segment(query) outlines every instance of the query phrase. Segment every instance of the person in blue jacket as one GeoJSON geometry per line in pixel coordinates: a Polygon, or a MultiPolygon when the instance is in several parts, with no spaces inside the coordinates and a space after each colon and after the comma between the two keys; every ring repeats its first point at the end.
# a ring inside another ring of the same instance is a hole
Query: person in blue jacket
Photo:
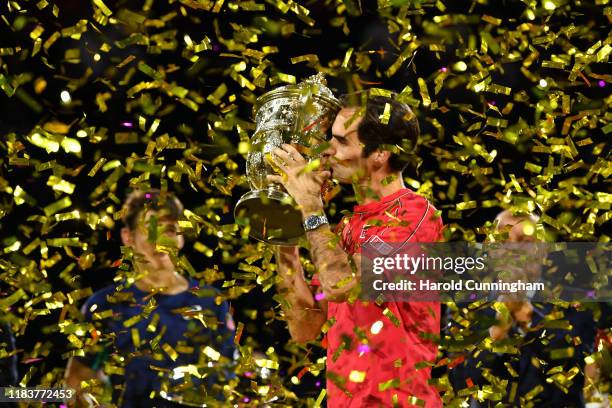
{"type": "MultiPolygon", "coordinates": [[[[467,318],[473,322],[472,333],[483,333],[482,341],[491,341],[495,344],[503,345],[509,342],[515,345],[517,352],[502,352],[486,349],[479,350],[466,358],[465,362],[454,367],[449,374],[455,390],[460,390],[474,386],[487,391],[480,394],[483,398],[472,398],[469,404],[470,408],[498,407],[585,407],[583,394],[585,358],[594,351],[596,327],[592,312],[579,303],[569,304],[564,307],[550,303],[534,302],[528,298],[518,301],[504,301],[510,315],[510,320],[505,321],[488,305],[473,311],[467,318]]],[[[524,231],[534,232],[539,217],[532,215],[513,215],[508,209],[496,216],[496,228],[500,232],[509,234],[505,242],[516,243],[537,242],[535,234],[528,234],[524,231]]],[[[528,279],[538,280],[532,272],[528,279]]]]}
{"type": "Polygon", "coordinates": [[[176,406],[171,401],[186,391],[198,395],[199,401],[207,401],[210,406],[223,399],[223,386],[232,376],[229,369],[234,351],[234,325],[227,302],[218,300],[218,290],[209,286],[199,285],[197,281],[181,275],[176,269],[173,260],[185,241],[177,226],[184,207],[174,195],[156,190],[132,192],[125,202],[121,235],[124,246],[133,250],[132,264],[137,277],[123,279],[94,293],[81,308],[84,319],[90,329],[82,355],[71,358],[66,369],[66,384],[77,391],[76,406],[85,405],[92,401],[92,394],[81,389],[82,381],[99,380],[102,384],[111,383],[113,405],[126,408],[176,406]]]}

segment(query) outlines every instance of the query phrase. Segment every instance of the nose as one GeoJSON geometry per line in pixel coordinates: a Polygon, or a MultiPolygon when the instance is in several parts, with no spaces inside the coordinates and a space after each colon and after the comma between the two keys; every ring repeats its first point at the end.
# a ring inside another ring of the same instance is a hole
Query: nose
{"type": "Polygon", "coordinates": [[[322,152],[322,156],[324,159],[328,159],[332,157],[336,154],[336,150],[334,138],[329,141],[329,147],[328,145],[327,149],[322,152]]]}

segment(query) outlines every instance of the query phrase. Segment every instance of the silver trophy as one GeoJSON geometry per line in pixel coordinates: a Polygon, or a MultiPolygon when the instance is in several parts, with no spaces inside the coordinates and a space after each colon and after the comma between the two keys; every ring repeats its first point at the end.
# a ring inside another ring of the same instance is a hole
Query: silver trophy
{"type": "Polygon", "coordinates": [[[295,245],[304,232],[301,212],[281,185],[269,182],[266,175],[278,174],[269,158],[272,151],[284,143],[304,146],[303,152],[311,159],[318,154],[311,151],[327,139],[326,134],[341,106],[327,86],[323,75],[319,73],[296,85],[283,86],[266,93],[258,98],[254,107],[256,130],[251,139],[251,149],[247,157],[246,175],[252,190],[241,197],[234,210],[235,217],[249,219],[249,235],[257,240],[278,245],[295,245]]]}

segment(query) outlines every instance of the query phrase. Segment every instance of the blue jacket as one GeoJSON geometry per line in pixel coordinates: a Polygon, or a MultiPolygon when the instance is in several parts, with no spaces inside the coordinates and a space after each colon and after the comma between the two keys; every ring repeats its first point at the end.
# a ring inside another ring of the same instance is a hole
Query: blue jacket
{"type": "MultiPolygon", "coordinates": [[[[113,402],[123,407],[153,406],[149,396],[153,392],[158,396],[164,379],[169,377],[172,370],[180,366],[194,365],[208,371],[208,362],[223,356],[231,361],[234,350],[234,326],[227,302],[216,303],[217,289],[210,287],[197,287],[197,282],[192,280],[189,290],[175,295],[151,295],[140,290],[133,285],[128,288],[115,284],[94,293],[83,306],[84,321],[89,322],[101,333],[97,342],[86,348],[86,356],[78,357],[80,361],[95,370],[101,370],[110,375],[113,388],[113,402]]],[[[212,368],[204,381],[192,376],[190,388],[202,387],[202,394],[209,395],[211,399],[217,400],[220,392],[218,383],[231,376],[226,370],[212,368]]],[[[169,386],[179,386],[184,379],[176,379],[169,386]]]]}
{"type": "MultiPolygon", "coordinates": [[[[549,303],[533,303],[534,311],[530,328],[525,333],[516,326],[512,327],[507,340],[497,343],[516,347],[513,353],[485,350],[469,355],[464,362],[451,370],[450,377],[455,389],[459,390],[467,387],[466,378],[470,378],[480,390],[484,386],[490,387],[499,395],[504,406],[563,407],[584,407],[583,389],[584,381],[583,370],[585,365],[584,358],[593,352],[596,331],[596,327],[591,310],[578,310],[571,306],[565,309],[556,307],[549,303]],[[559,312],[563,313],[563,318],[554,314],[559,312]]],[[[495,311],[489,308],[479,312],[487,327],[480,327],[480,332],[488,334],[488,327],[495,317],[495,311]]],[[[478,401],[473,398],[470,408],[491,407],[500,401],[494,400],[478,401]]]]}

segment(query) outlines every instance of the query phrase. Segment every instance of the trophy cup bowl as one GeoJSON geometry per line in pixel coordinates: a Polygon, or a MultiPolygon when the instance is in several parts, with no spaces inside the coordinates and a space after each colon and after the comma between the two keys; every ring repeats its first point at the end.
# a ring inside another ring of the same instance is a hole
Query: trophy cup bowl
{"type": "Polygon", "coordinates": [[[295,245],[304,233],[302,222],[302,214],[291,197],[282,186],[267,180],[267,175],[278,174],[266,156],[283,144],[298,144],[310,149],[326,140],[326,134],[341,106],[330,90],[326,87],[323,75],[319,73],[296,85],[283,86],[266,93],[258,98],[254,107],[256,129],[251,139],[251,149],[247,157],[246,174],[252,190],[242,196],[234,209],[235,218],[248,218],[250,228],[249,235],[257,240],[276,245],[295,245]]]}

